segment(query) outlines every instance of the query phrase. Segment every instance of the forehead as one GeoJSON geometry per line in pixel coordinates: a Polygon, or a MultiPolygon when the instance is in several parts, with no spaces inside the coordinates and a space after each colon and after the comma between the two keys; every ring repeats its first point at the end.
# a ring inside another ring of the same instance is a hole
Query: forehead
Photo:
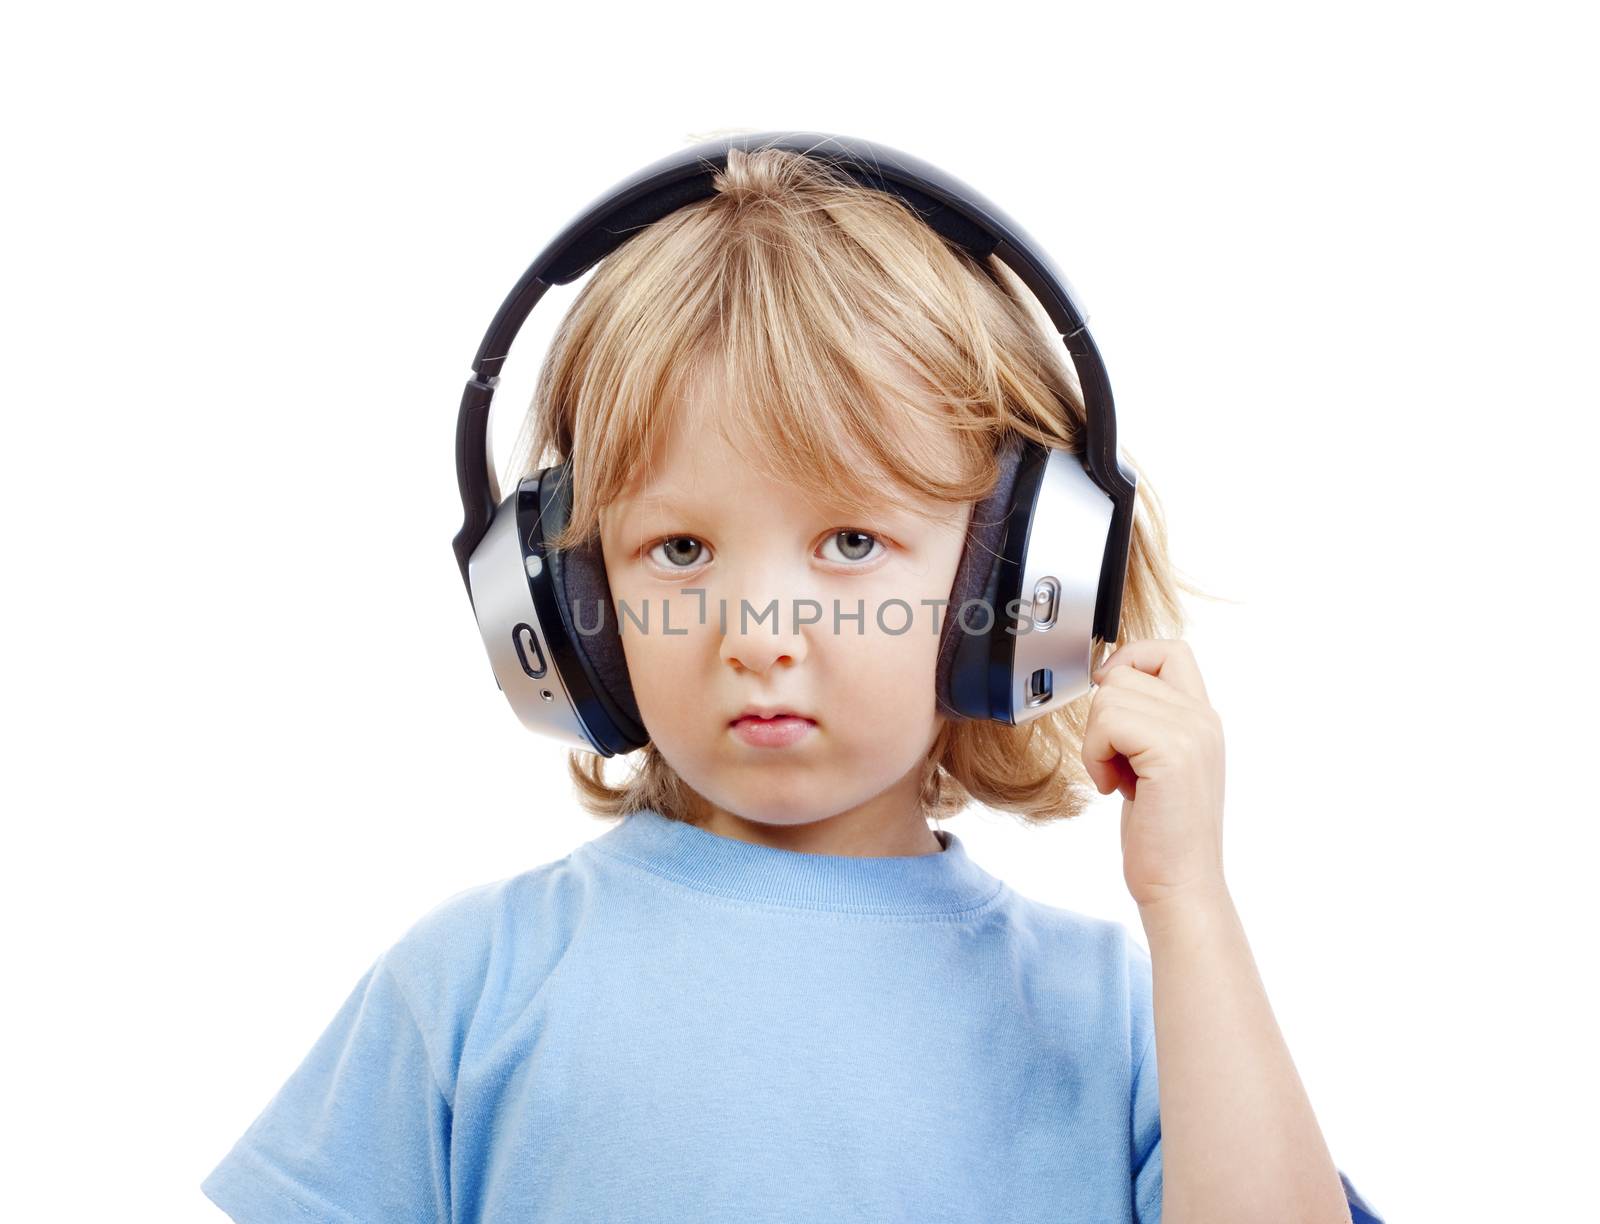
{"type": "Polygon", "coordinates": [[[819,508],[844,509],[856,504],[923,517],[947,517],[951,504],[926,497],[905,483],[914,470],[948,481],[958,476],[964,457],[957,432],[933,399],[903,376],[890,400],[875,408],[873,419],[865,419],[859,409],[812,404],[786,389],[770,393],[728,386],[720,376],[698,374],[663,408],[654,444],[626,477],[616,500],[630,502],[714,501],[720,491],[738,489],[782,490],[819,508]]]}

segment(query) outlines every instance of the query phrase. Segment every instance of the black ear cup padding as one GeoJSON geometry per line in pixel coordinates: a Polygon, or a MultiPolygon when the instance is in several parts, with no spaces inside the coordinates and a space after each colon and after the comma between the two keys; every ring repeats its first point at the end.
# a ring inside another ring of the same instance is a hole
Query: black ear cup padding
{"type": "Polygon", "coordinates": [[[985,600],[993,613],[993,630],[1004,633],[1004,609],[996,605],[1000,555],[1025,440],[1019,435],[1009,435],[998,454],[999,474],[991,493],[973,505],[967,537],[944,614],[934,687],[940,712],[951,718],[988,717],[988,713],[971,713],[978,698],[970,691],[975,684],[981,694],[986,675],[991,635],[977,632],[992,621],[978,604],[969,609],[964,622],[974,631],[965,633],[958,623],[963,603],[969,599],[985,600]],[[952,679],[959,669],[962,674],[961,692],[952,687],[952,679]]]}
{"type": "MultiPolygon", "coordinates": [[[[595,539],[566,551],[546,550],[545,559],[571,646],[602,710],[623,736],[641,747],[649,738],[638,710],[628,674],[599,540],[595,539]]],[[[546,540],[566,526],[570,509],[571,470],[568,463],[546,471],[540,480],[541,529],[546,540]]]]}
{"type": "Polygon", "coordinates": [[[581,612],[583,624],[588,627],[595,623],[594,609],[599,608],[602,628],[591,636],[580,636],[577,648],[581,659],[598,679],[598,691],[615,705],[626,719],[643,728],[628,674],[611,595],[605,573],[603,554],[598,542],[590,542],[569,551],[564,564],[563,585],[567,595],[581,612]]]}

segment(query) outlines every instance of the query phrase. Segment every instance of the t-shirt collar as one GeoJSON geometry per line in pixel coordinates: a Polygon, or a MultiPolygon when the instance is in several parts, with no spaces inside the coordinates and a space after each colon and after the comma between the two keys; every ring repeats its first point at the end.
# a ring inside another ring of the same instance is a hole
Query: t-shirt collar
{"type": "Polygon", "coordinates": [[[960,838],[948,830],[936,831],[945,846],[944,852],[909,856],[836,856],[792,851],[729,838],[668,817],[649,807],[630,811],[619,823],[586,846],[697,890],[729,898],[813,910],[901,915],[953,915],[988,904],[1004,885],[970,859],[960,838]]]}

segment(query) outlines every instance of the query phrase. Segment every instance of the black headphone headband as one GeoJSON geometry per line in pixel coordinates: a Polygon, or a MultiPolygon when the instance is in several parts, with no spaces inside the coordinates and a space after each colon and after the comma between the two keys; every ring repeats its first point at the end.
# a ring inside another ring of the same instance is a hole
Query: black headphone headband
{"type": "Polygon", "coordinates": [[[1016,273],[1038,299],[1065,342],[1078,375],[1086,410],[1085,469],[1114,505],[1108,561],[1101,577],[1094,632],[1108,642],[1118,638],[1123,575],[1111,560],[1128,556],[1136,481],[1118,464],[1113,403],[1106,371],[1086,326],[1087,315],[1069,282],[1006,214],[983,196],[926,161],[880,144],[818,132],[765,132],[717,139],[674,153],[642,169],[590,205],[538,255],[500,307],[480,345],[461,401],[456,432],[456,466],[465,519],[452,544],[470,597],[468,561],[494,517],[500,495],[488,462],[488,415],[502,365],[521,326],[549,286],[575,280],[639,230],[680,207],[715,194],[713,176],[724,169],[730,149],[778,148],[825,160],[866,186],[900,197],[926,224],[980,259],[992,253],[1016,273]]]}

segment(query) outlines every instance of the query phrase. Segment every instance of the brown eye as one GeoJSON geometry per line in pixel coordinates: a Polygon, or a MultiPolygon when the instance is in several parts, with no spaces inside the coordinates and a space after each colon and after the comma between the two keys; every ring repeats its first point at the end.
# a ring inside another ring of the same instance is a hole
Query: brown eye
{"type": "Polygon", "coordinates": [[[828,537],[829,542],[838,541],[842,555],[840,559],[847,563],[854,564],[870,558],[873,554],[873,545],[882,543],[877,537],[868,532],[853,530],[839,530],[828,537]]]}

